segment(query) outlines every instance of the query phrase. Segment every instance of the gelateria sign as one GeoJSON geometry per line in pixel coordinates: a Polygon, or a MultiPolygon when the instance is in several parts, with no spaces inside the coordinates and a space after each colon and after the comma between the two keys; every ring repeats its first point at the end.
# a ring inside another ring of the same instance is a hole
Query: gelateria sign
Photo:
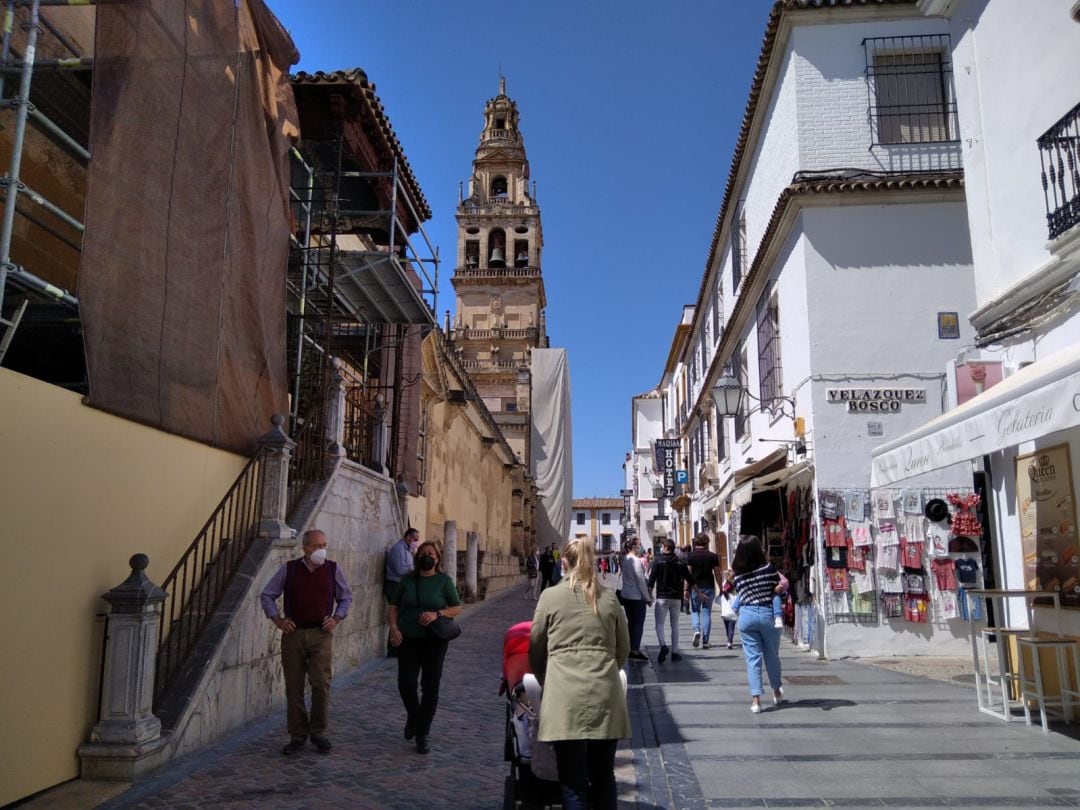
{"type": "Polygon", "coordinates": [[[926,388],[827,388],[827,402],[845,404],[848,413],[880,413],[899,412],[903,404],[926,404],[926,388]]]}

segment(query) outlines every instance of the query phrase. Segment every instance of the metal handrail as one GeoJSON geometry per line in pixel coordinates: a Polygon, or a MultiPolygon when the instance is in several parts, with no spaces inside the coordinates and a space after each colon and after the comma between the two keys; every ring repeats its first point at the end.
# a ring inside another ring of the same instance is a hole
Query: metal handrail
{"type": "Polygon", "coordinates": [[[256,537],[262,510],[262,481],[266,451],[262,449],[251,458],[161,586],[167,592],[157,653],[154,689],[154,705],[158,706],[163,696],[191,654],[256,537]]]}
{"type": "Polygon", "coordinates": [[[323,481],[327,477],[326,462],[326,453],[327,445],[325,428],[327,404],[324,396],[318,396],[316,405],[310,409],[299,432],[293,437],[296,444],[290,458],[288,474],[286,516],[290,518],[306,491],[314,484],[323,481]]]}

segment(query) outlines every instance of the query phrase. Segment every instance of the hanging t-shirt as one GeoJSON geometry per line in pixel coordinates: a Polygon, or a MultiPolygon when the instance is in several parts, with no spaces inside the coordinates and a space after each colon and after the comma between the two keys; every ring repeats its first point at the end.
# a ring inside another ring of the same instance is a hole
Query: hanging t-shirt
{"type": "Polygon", "coordinates": [[[828,520],[824,521],[824,525],[825,543],[826,547],[846,547],[848,543],[845,523],[842,517],[835,520],[828,520]]]}
{"type": "Polygon", "coordinates": [[[879,520],[895,518],[895,510],[892,495],[890,491],[884,490],[872,494],[872,511],[874,519],[879,520]]]}
{"type": "Polygon", "coordinates": [[[889,519],[879,521],[877,525],[878,535],[884,545],[898,545],[900,541],[900,537],[898,533],[896,524],[894,520],[889,519]]]}
{"type": "Polygon", "coordinates": [[[852,545],[848,550],[848,559],[847,561],[849,570],[853,571],[864,572],[866,569],[866,551],[865,547],[852,545]]]}
{"type": "Polygon", "coordinates": [[[890,619],[897,618],[902,618],[904,614],[902,598],[900,594],[886,594],[882,596],[884,607],[885,617],[890,619]]]}
{"type": "Polygon", "coordinates": [[[961,558],[954,561],[954,565],[957,578],[960,584],[971,587],[976,586],[978,579],[979,565],[975,560],[968,558],[961,558]]]}
{"type": "Polygon", "coordinates": [[[937,588],[942,591],[955,591],[958,586],[953,559],[933,559],[930,564],[931,571],[937,588]]]}
{"type": "Polygon", "coordinates": [[[957,594],[957,600],[961,618],[965,620],[980,621],[984,619],[983,599],[978,597],[969,597],[964,587],[959,587],[957,594]]]}
{"type": "Polygon", "coordinates": [[[907,621],[918,623],[926,623],[928,620],[928,598],[924,595],[905,595],[904,600],[904,616],[907,621]]]}
{"type": "Polygon", "coordinates": [[[949,620],[958,618],[959,612],[957,603],[956,594],[949,590],[943,590],[938,592],[937,600],[940,613],[943,619],[949,620]]]}
{"type": "Polygon", "coordinates": [[[842,514],[844,506],[844,499],[840,493],[829,491],[823,491],[820,495],[820,513],[823,519],[834,519],[838,517],[842,514]]]}
{"type": "Polygon", "coordinates": [[[850,491],[845,494],[845,515],[848,521],[862,521],[865,519],[866,501],[864,492],[860,491],[850,491]]]}
{"type": "Polygon", "coordinates": [[[891,593],[898,594],[902,593],[904,589],[903,585],[902,574],[895,569],[883,569],[879,568],[876,572],[878,590],[884,593],[891,593]]]}
{"type": "Polygon", "coordinates": [[[948,555],[948,545],[949,533],[945,531],[938,525],[934,525],[930,530],[929,534],[932,554],[936,557],[942,557],[948,555]]]}
{"type": "Polygon", "coordinates": [[[853,546],[866,547],[873,545],[873,537],[871,533],[869,525],[865,523],[860,523],[849,527],[853,546]]]}
{"type": "Polygon", "coordinates": [[[899,558],[899,546],[895,545],[882,545],[878,544],[875,552],[876,566],[879,570],[886,569],[894,571],[900,569],[899,558]]]}
{"type": "Polygon", "coordinates": [[[846,547],[831,547],[826,549],[825,564],[827,568],[847,568],[848,562],[848,551],[846,547]]]}
{"type": "MultiPolygon", "coordinates": [[[[872,573],[868,571],[862,572],[849,570],[849,578],[853,590],[861,595],[868,596],[875,590],[874,578],[872,573]]],[[[858,610],[855,612],[871,612],[868,608],[867,610],[858,610]]]]}
{"type": "Polygon", "coordinates": [[[874,601],[874,595],[871,589],[861,587],[857,579],[861,575],[855,574],[852,578],[851,582],[852,596],[852,612],[857,613],[868,614],[873,612],[874,601]]]}
{"type": "Polygon", "coordinates": [[[900,543],[901,550],[900,557],[902,567],[909,568],[919,568],[922,566],[923,544],[921,541],[917,541],[907,540],[900,543]]]}
{"type": "Polygon", "coordinates": [[[900,534],[902,539],[906,539],[918,541],[924,541],[926,538],[926,533],[924,529],[924,519],[920,516],[904,515],[900,522],[900,534]]]}
{"type": "Polygon", "coordinates": [[[830,590],[835,591],[847,591],[849,588],[849,576],[846,568],[828,568],[826,572],[828,577],[830,590]]]}
{"type": "Polygon", "coordinates": [[[903,574],[902,579],[905,595],[925,595],[927,592],[925,573],[908,572],[903,574]]]}
{"type": "Polygon", "coordinates": [[[921,515],[923,511],[921,491],[913,489],[906,489],[901,491],[901,508],[904,513],[908,515],[921,515]]]}

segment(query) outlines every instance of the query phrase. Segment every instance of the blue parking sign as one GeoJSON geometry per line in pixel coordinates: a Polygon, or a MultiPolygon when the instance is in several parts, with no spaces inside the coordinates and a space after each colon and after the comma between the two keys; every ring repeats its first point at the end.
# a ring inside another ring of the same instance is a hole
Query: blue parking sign
{"type": "Polygon", "coordinates": [[[686,470],[676,470],[676,483],[681,484],[686,484],[689,482],[688,471],[686,470]]]}

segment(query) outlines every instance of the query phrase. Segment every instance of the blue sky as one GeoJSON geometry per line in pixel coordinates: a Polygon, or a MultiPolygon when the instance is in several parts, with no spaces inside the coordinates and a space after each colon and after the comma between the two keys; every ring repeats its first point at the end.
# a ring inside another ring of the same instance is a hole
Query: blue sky
{"type": "Polygon", "coordinates": [[[484,102],[497,93],[500,62],[509,94],[517,101],[533,179],[537,181],[545,241],[542,265],[548,298],[547,323],[553,346],[567,347],[571,372],[575,497],[616,495],[622,484],[622,462],[630,443],[630,397],[657,385],[682,306],[695,300],[769,10],[770,0],[576,0],[479,2],[442,0],[267,0],[297,42],[303,71],[363,68],[374,84],[434,214],[426,229],[445,259],[440,272],[439,312],[454,306],[450,277],[457,238],[454,217],[459,181],[467,179],[481,128],[484,102]]]}

